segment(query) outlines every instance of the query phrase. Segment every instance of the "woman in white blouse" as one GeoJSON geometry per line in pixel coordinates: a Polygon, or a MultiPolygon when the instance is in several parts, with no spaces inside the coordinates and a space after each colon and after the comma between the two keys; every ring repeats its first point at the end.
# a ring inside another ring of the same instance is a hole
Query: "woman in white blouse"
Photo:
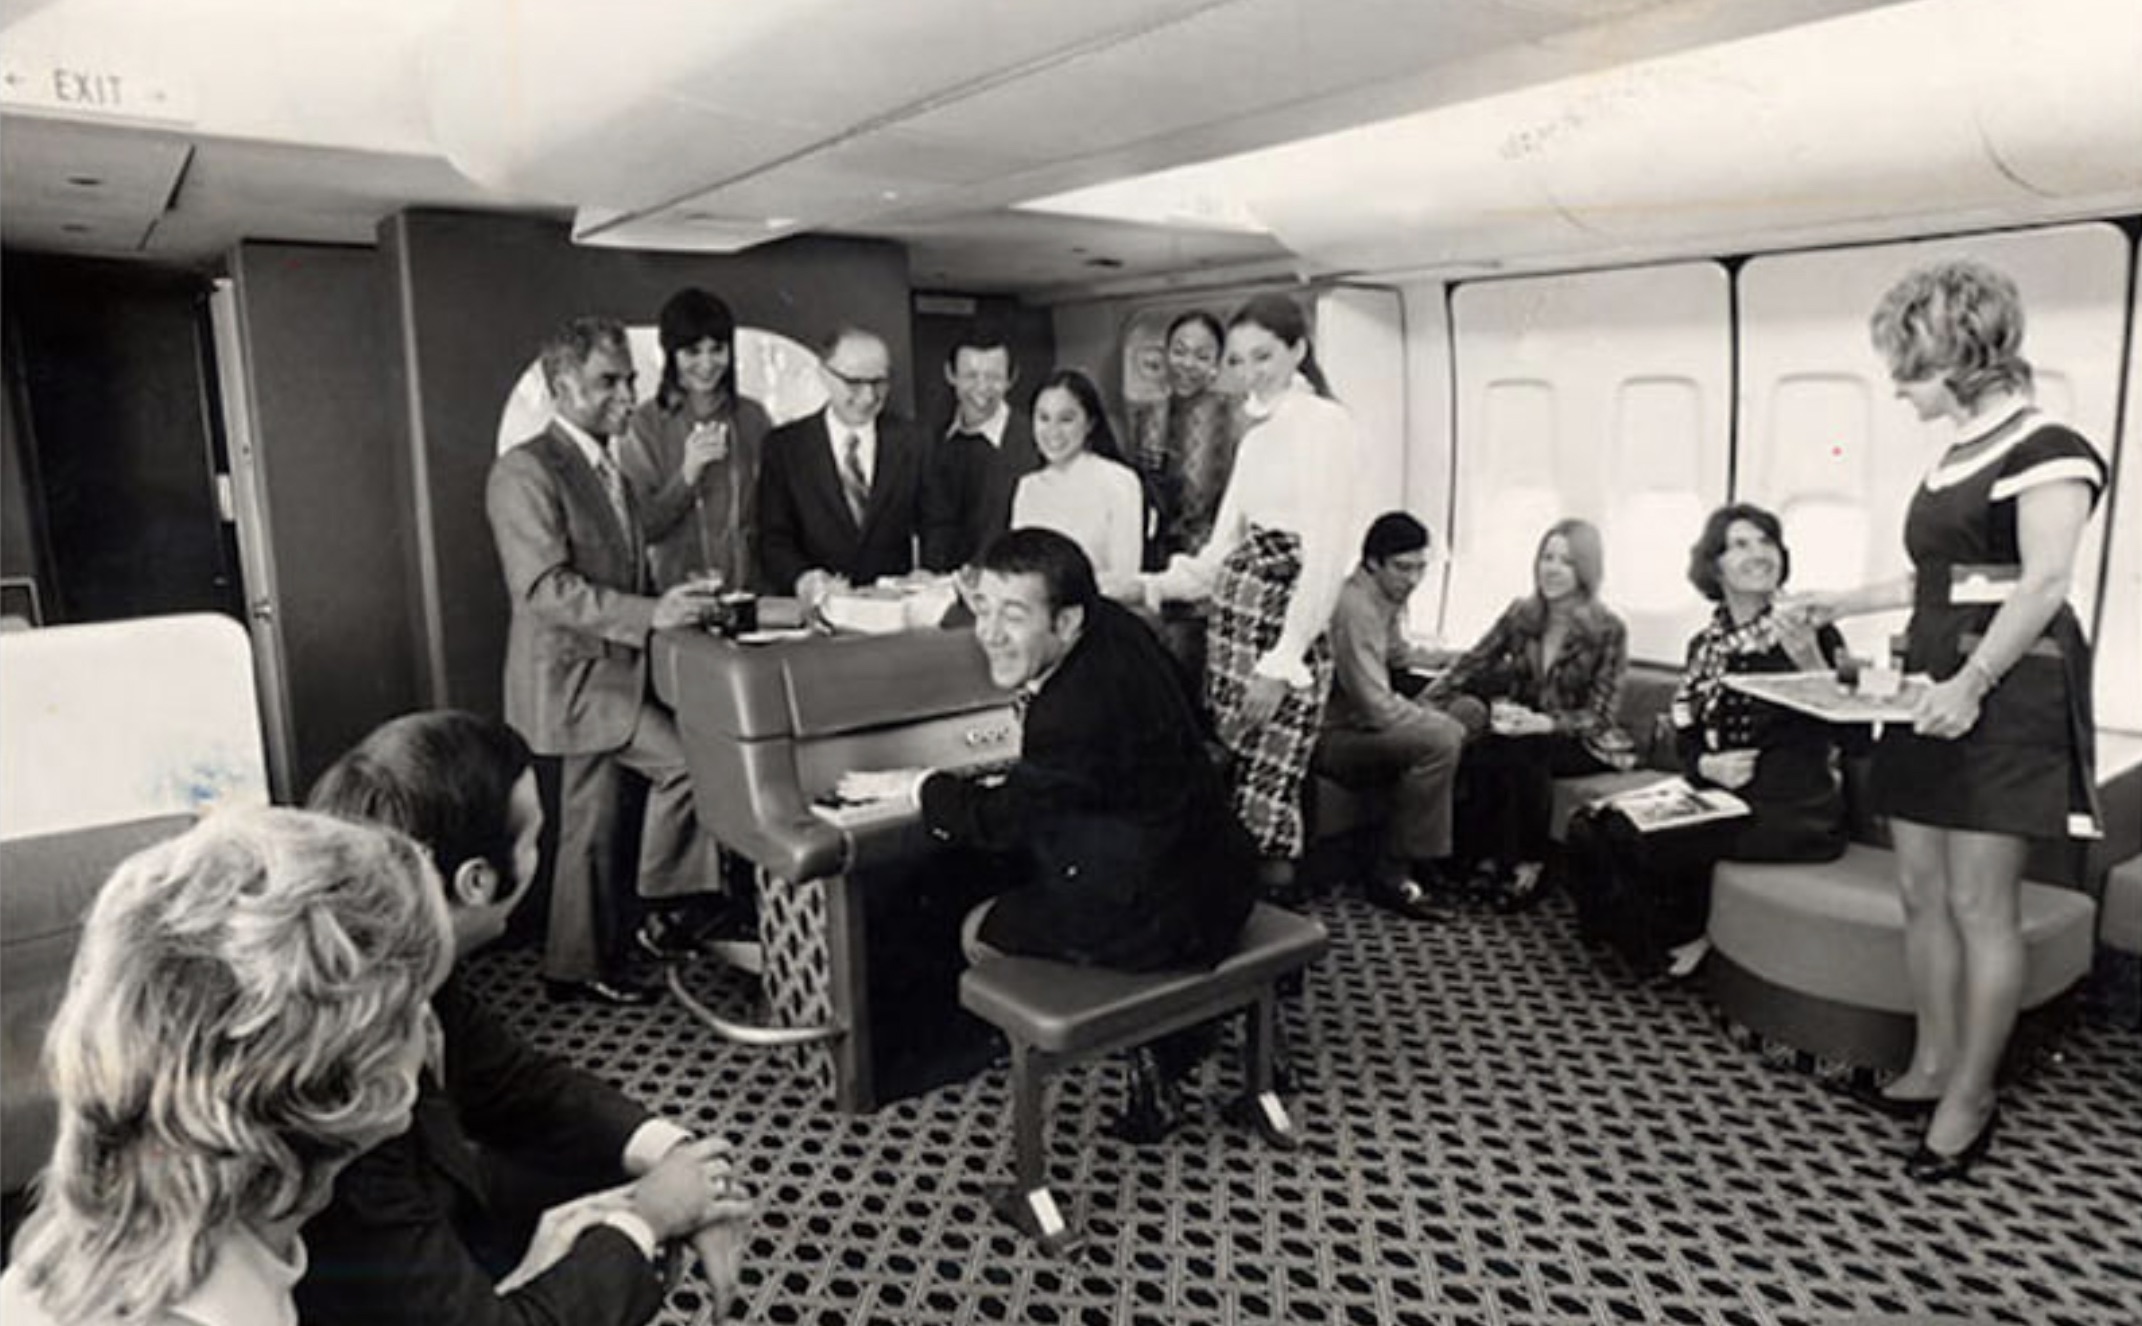
{"type": "Polygon", "coordinates": [[[1268,879],[1284,882],[1303,845],[1299,795],[1331,683],[1332,663],[1325,631],[1359,540],[1359,514],[1354,497],[1358,447],[1351,415],[1332,398],[1314,358],[1303,312],[1290,297],[1270,293],[1253,298],[1230,320],[1226,346],[1227,369],[1246,387],[1248,424],[1210,536],[1198,553],[1175,556],[1163,571],[1103,583],[1115,597],[1141,598],[1152,608],[1168,600],[1208,600],[1206,691],[1220,738],[1232,754],[1235,809],[1270,864],[1268,879]]]}
{"type": "Polygon", "coordinates": [[[1135,472],[1122,462],[1097,389],[1087,376],[1075,370],[1057,370],[1041,384],[1033,403],[1033,433],[1045,467],[1022,476],[1014,492],[1011,527],[1044,527],[1063,533],[1082,547],[1100,579],[1137,573],[1143,549],[1144,515],[1142,488],[1135,472]]]}

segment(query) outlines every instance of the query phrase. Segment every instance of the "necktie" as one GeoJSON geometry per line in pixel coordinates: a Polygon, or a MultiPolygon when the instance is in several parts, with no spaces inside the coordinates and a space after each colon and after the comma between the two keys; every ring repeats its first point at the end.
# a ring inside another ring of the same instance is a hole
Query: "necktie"
{"type": "Polygon", "coordinates": [[[869,497],[870,483],[862,467],[859,435],[851,433],[846,437],[841,468],[841,481],[844,497],[852,517],[859,528],[863,523],[869,497]]]}
{"type": "Polygon", "coordinates": [[[596,466],[597,473],[627,541],[631,541],[633,525],[630,502],[622,475],[606,446],[599,454],[600,458],[596,466]]]}

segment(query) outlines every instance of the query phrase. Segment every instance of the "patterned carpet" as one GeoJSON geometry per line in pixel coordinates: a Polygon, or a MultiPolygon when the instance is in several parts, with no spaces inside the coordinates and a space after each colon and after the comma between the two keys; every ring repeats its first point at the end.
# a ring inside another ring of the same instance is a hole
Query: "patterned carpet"
{"type": "MultiPolygon", "coordinates": [[[[1641,986],[1583,952],[1560,902],[1518,918],[1466,912],[1446,926],[1412,926],[1346,898],[1317,903],[1334,945],[1290,1013],[1290,1040],[1304,1079],[1294,1112],[1316,1141],[1307,1152],[1278,1154],[1214,1117],[1235,1068],[1231,1051],[1206,1067],[1199,1120],[1162,1147],[1141,1150],[1100,1137],[1096,1126],[1119,1092],[1114,1064],[1075,1068],[1054,1079],[1050,1181],[1088,1243],[1064,1262],[1043,1258],[993,1221],[982,1192],[1010,1168],[1005,1066],[863,1117],[837,1116],[795,1081],[791,1060],[713,1042],[671,1001],[651,1010],[550,1009],[537,998],[531,955],[512,951],[478,959],[478,979],[538,1042],[612,1078],[660,1110],[735,1139],[764,1202],[734,1320],[783,1323],[968,1322],[1713,1323],[1948,1321],[2131,1326],[2142,1319],[2142,1036],[2086,1021],[2034,1078],[2009,1093],[1990,1161],[1963,1184],[1924,1189],[1900,1173],[1912,1126],[1878,1117],[1740,1049],[1716,1026],[1697,985],[1641,986]]],[[[713,1319],[707,1295],[689,1278],[670,1297],[662,1321],[697,1326],[713,1319]]]]}

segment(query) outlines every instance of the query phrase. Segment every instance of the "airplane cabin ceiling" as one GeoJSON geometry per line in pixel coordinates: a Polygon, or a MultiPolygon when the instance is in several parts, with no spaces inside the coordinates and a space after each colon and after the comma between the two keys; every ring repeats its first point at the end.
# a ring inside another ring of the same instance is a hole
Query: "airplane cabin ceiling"
{"type": "MultiPolygon", "coordinates": [[[[584,243],[733,250],[804,229],[872,235],[906,242],[918,287],[1057,294],[1127,281],[1332,269],[1381,251],[1321,219],[1298,230],[1344,241],[1291,252],[1270,236],[1010,210],[1033,198],[1431,110],[1452,115],[1544,84],[1866,11],[1978,0],[1081,0],[1076,5],[1000,0],[397,0],[0,0],[0,61],[9,71],[69,60],[157,70],[188,91],[196,109],[185,122],[125,124],[60,116],[11,98],[0,104],[0,236],[10,245],[211,264],[243,238],[370,243],[381,219],[404,207],[490,208],[571,217],[584,243]]],[[[1506,186],[1457,183],[1445,191],[1457,216],[1478,191],[1471,227],[1442,227],[1457,255],[1493,237],[1506,186]]],[[[1349,180],[1327,206],[1378,214],[1380,183],[1349,180]]],[[[1528,187],[1552,210],[1580,165],[1564,162],[1528,187]]],[[[2059,152],[2037,152],[2033,169],[2049,179],[2067,168],[2059,152]]],[[[2049,143],[2089,115],[2035,133],[2049,143]]],[[[1612,238],[1613,216],[1577,228],[1612,238]]]]}

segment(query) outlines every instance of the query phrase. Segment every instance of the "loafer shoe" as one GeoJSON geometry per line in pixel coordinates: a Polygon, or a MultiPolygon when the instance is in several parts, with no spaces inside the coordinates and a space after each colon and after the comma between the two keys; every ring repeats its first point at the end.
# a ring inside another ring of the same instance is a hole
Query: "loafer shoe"
{"type": "Polygon", "coordinates": [[[678,920],[649,915],[634,933],[634,945],[644,954],[660,962],[695,959],[703,955],[704,946],[692,927],[678,920]]]}
{"type": "Polygon", "coordinates": [[[1436,906],[1428,889],[1410,877],[1399,880],[1371,884],[1366,891],[1366,899],[1377,907],[1417,922],[1436,923],[1450,920],[1448,913],[1436,906]]]}

